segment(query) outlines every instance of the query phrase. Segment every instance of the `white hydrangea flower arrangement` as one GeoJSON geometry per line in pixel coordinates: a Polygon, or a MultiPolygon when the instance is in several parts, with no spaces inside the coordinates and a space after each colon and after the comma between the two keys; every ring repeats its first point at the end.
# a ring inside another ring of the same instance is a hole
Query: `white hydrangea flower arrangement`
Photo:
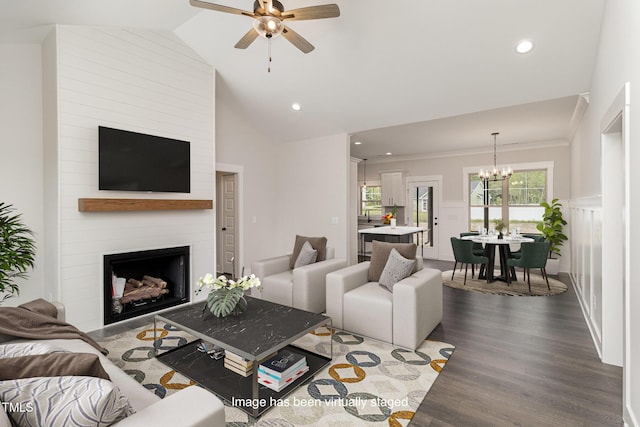
{"type": "Polygon", "coordinates": [[[207,308],[217,317],[225,317],[232,313],[238,315],[245,312],[247,308],[247,302],[243,295],[245,291],[261,285],[260,281],[253,273],[249,276],[244,276],[236,280],[230,279],[223,275],[216,278],[208,272],[204,277],[200,277],[197,283],[198,287],[196,294],[208,287],[209,291],[204,309],[207,308]]]}

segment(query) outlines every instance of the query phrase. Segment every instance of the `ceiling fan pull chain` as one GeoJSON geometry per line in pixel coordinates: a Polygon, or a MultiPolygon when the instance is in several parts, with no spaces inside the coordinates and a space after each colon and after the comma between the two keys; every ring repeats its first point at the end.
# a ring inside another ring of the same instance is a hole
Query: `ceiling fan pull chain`
{"type": "Polygon", "coordinates": [[[268,38],[268,72],[272,71],[271,70],[270,66],[272,61],[271,52],[271,38],[268,38]]]}

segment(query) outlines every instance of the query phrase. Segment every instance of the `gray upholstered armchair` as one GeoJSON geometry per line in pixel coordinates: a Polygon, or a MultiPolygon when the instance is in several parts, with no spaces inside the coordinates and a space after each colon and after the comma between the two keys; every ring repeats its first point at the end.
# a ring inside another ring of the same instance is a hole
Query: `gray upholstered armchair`
{"type": "Polygon", "coordinates": [[[292,254],[252,262],[251,270],[261,281],[261,286],[252,290],[252,296],[296,308],[317,313],[325,312],[326,278],[328,273],[346,267],[346,259],[335,259],[335,250],[330,247],[326,247],[326,260],[291,269],[290,264],[292,254]]]}
{"type": "Polygon", "coordinates": [[[405,348],[417,349],[442,319],[442,274],[440,270],[422,268],[422,258],[418,257],[416,266],[417,271],[394,284],[391,291],[370,280],[370,268],[379,269],[370,262],[359,263],[327,275],[326,314],[332,318],[332,325],[337,328],[383,341],[405,348]]]}

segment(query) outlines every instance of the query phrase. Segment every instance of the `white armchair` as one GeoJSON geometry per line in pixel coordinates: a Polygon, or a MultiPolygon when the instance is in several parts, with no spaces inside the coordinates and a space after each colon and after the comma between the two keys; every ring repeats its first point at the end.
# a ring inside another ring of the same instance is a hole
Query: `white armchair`
{"type": "Polygon", "coordinates": [[[328,273],[344,268],[347,264],[345,259],[335,259],[335,250],[327,246],[326,255],[326,260],[318,262],[301,267],[290,269],[290,262],[291,254],[253,262],[251,266],[251,272],[261,280],[261,286],[252,290],[252,296],[296,308],[317,313],[325,312],[326,292],[326,277],[328,273]]]}
{"type": "Polygon", "coordinates": [[[442,274],[440,270],[422,268],[422,258],[417,258],[418,263],[416,272],[396,283],[390,292],[377,283],[368,281],[370,262],[363,262],[332,273],[327,275],[326,314],[332,318],[332,325],[337,328],[383,341],[398,346],[411,349],[417,349],[442,319],[442,274]]]}

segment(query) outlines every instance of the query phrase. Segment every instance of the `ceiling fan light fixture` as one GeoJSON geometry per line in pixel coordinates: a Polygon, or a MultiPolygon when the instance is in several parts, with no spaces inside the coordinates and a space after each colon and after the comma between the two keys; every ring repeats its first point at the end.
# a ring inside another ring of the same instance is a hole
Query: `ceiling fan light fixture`
{"type": "Polygon", "coordinates": [[[271,16],[260,16],[254,20],[253,25],[254,28],[259,35],[266,38],[271,38],[280,34],[281,34],[284,28],[284,25],[281,20],[275,17],[271,16]]]}

